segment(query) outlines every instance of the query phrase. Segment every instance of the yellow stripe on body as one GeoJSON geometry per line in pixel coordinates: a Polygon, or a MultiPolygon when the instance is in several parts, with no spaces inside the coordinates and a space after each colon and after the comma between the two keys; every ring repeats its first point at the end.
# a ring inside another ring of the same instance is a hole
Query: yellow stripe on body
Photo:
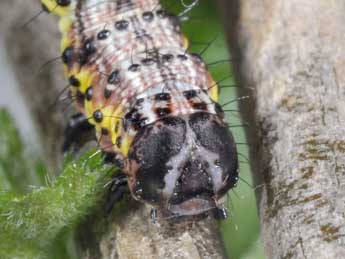
{"type": "Polygon", "coordinates": [[[70,12],[70,6],[59,6],[56,1],[57,0],[41,0],[41,4],[50,12],[58,15],[62,17],[68,15],[70,12]]]}
{"type": "Polygon", "coordinates": [[[189,39],[183,34],[182,33],[183,47],[183,48],[187,50],[189,47],[189,43],[190,45],[189,39]]]}
{"type": "Polygon", "coordinates": [[[209,86],[210,88],[208,92],[208,93],[213,101],[216,102],[218,102],[219,96],[218,85],[211,76],[210,78],[210,82],[209,86]]]}
{"type": "Polygon", "coordinates": [[[69,32],[72,26],[72,19],[68,16],[67,15],[62,17],[61,18],[59,22],[59,29],[62,34],[65,35],[69,32]]]}
{"type": "Polygon", "coordinates": [[[115,151],[120,153],[127,158],[129,150],[133,140],[133,137],[128,135],[124,130],[123,125],[123,120],[124,116],[123,107],[119,107],[115,110],[111,123],[109,130],[110,129],[111,138],[113,143],[116,143],[118,137],[122,136],[121,146],[119,149],[115,144],[114,149],[115,151]],[[119,127],[117,131],[115,130],[118,123],[119,127]]]}

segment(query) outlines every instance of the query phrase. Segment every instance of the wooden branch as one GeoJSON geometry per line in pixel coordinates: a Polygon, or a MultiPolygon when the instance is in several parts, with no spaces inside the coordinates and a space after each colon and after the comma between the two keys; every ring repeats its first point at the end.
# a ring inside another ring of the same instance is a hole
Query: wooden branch
{"type": "Polygon", "coordinates": [[[258,190],[258,199],[263,237],[267,258],[343,258],[345,253],[345,79],[345,6],[342,0],[288,0],[220,0],[219,3],[224,11],[224,21],[227,28],[231,48],[241,57],[237,67],[237,76],[242,85],[256,85],[256,90],[251,103],[242,104],[241,108],[247,120],[255,121],[256,126],[247,132],[253,146],[251,152],[252,170],[259,185],[263,180],[265,187],[258,190]]]}
{"type": "MultiPolygon", "coordinates": [[[[151,223],[149,208],[132,202],[114,212],[115,216],[108,217],[100,212],[94,212],[86,218],[85,222],[80,226],[78,236],[81,246],[81,253],[83,258],[204,258],[225,258],[223,245],[218,230],[217,223],[212,219],[208,218],[195,222],[187,222],[176,224],[170,224],[164,221],[157,224],[151,223]]],[[[37,128],[41,134],[42,144],[50,159],[55,166],[61,160],[60,149],[62,138],[62,129],[66,121],[60,113],[61,109],[54,110],[48,109],[66,84],[61,70],[62,64],[49,66],[41,73],[37,75],[40,65],[53,58],[59,56],[58,47],[60,38],[57,28],[57,24],[53,17],[48,18],[43,15],[24,29],[17,28],[41,9],[37,1],[4,0],[0,2],[0,32],[6,39],[6,47],[29,108],[34,115],[37,128]]]]}

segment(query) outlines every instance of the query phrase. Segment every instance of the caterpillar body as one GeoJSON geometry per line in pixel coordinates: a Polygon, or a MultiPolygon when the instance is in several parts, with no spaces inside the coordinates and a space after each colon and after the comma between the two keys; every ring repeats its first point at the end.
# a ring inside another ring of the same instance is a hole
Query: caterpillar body
{"type": "Polygon", "coordinates": [[[47,11],[57,14],[61,17],[59,26],[62,33],[61,50],[66,75],[70,84],[70,95],[77,108],[88,123],[94,126],[99,143],[104,151],[114,155],[126,177],[132,196],[136,199],[150,204],[164,214],[178,217],[198,215],[221,208],[220,200],[238,181],[238,165],[236,148],[232,135],[224,121],[224,115],[221,107],[218,103],[218,89],[200,55],[187,53],[188,41],[181,32],[178,18],[162,9],[158,0],[42,0],[43,8],[47,11]]]}

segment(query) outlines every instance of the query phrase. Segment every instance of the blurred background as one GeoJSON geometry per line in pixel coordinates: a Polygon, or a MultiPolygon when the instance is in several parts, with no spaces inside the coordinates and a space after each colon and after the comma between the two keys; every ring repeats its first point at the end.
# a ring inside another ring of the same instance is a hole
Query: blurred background
{"type": "MultiPolygon", "coordinates": [[[[241,119],[238,110],[237,87],[247,87],[240,85],[236,86],[231,70],[232,62],[236,62],[236,57],[230,57],[214,0],[200,0],[199,4],[186,14],[182,16],[182,27],[190,42],[190,52],[201,53],[215,80],[219,82],[221,96],[220,104],[229,103],[222,108],[227,111],[226,117],[236,140],[239,154],[240,166],[240,179],[237,187],[229,193],[227,206],[230,214],[228,220],[221,222],[220,226],[228,254],[233,259],[264,259],[262,245],[259,238],[259,227],[256,204],[248,159],[248,148],[242,125],[247,125],[241,119]]],[[[30,154],[22,160],[30,160],[26,169],[31,172],[28,177],[22,178],[22,183],[17,182],[17,186],[36,184],[44,184],[45,175],[50,171],[43,166],[44,156],[41,151],[39,139],[32,121],[32,116],[27,108],[16,79],[13,66],[8,60],[4,39],[0,37],[0,76],[2,80],[0,100],[0,107],[7,109],[14,118],[16,125],[20,130],[20,134],[23,138],[26,146],[30,146],[30,154]],[[31,155],[35,154],[34,160],[31,155]]],[[[179,0],[163,0],[165,7],[176,14],[181,14],[185,9],[179,0]]],[[[40,17],[27,26],[35,26],[35,23],[43,22],[51,17],[40,17]]],[[[5,186],[8,179],[0,178],[2,180],[1,189],[5,186]]],[[[0,122],[0,127],[4,127],[4,121],[0,122]]],[[[40,68],[32,68],[33,73],[40,68]]],[[[72,259],[74,253],[70,251],[70,256],[72,259]]],[[[26,20],[17,22],[22,25],[26,20]]],[[[18,166],[17,170],[25,170],[18,166]]],[[[193,1],[186,1],[187,5],[193,1]]],[[[1,17],[0,21],[7,18],[1,17]]],[[[15,181],[21,181],[18,177],[15,181]]],[[[39,2],[37,6],[39,11],[39,2]]]]}

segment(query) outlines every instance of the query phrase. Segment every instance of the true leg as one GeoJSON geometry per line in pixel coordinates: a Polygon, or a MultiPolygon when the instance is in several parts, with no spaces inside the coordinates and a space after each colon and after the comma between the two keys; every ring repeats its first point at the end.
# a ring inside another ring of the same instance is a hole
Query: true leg
{"type": "Polygon", "coordinates": [[[73,115],[69,121],[65,129],[64,134],[65,137],[62,150],[65,152],[69,150],[78,150],[85,142],[94,138],[95,138],[94,130],[94,126],[89,123],[87,119],[83,114],[79,113],[74,115],[73,115]]]}

